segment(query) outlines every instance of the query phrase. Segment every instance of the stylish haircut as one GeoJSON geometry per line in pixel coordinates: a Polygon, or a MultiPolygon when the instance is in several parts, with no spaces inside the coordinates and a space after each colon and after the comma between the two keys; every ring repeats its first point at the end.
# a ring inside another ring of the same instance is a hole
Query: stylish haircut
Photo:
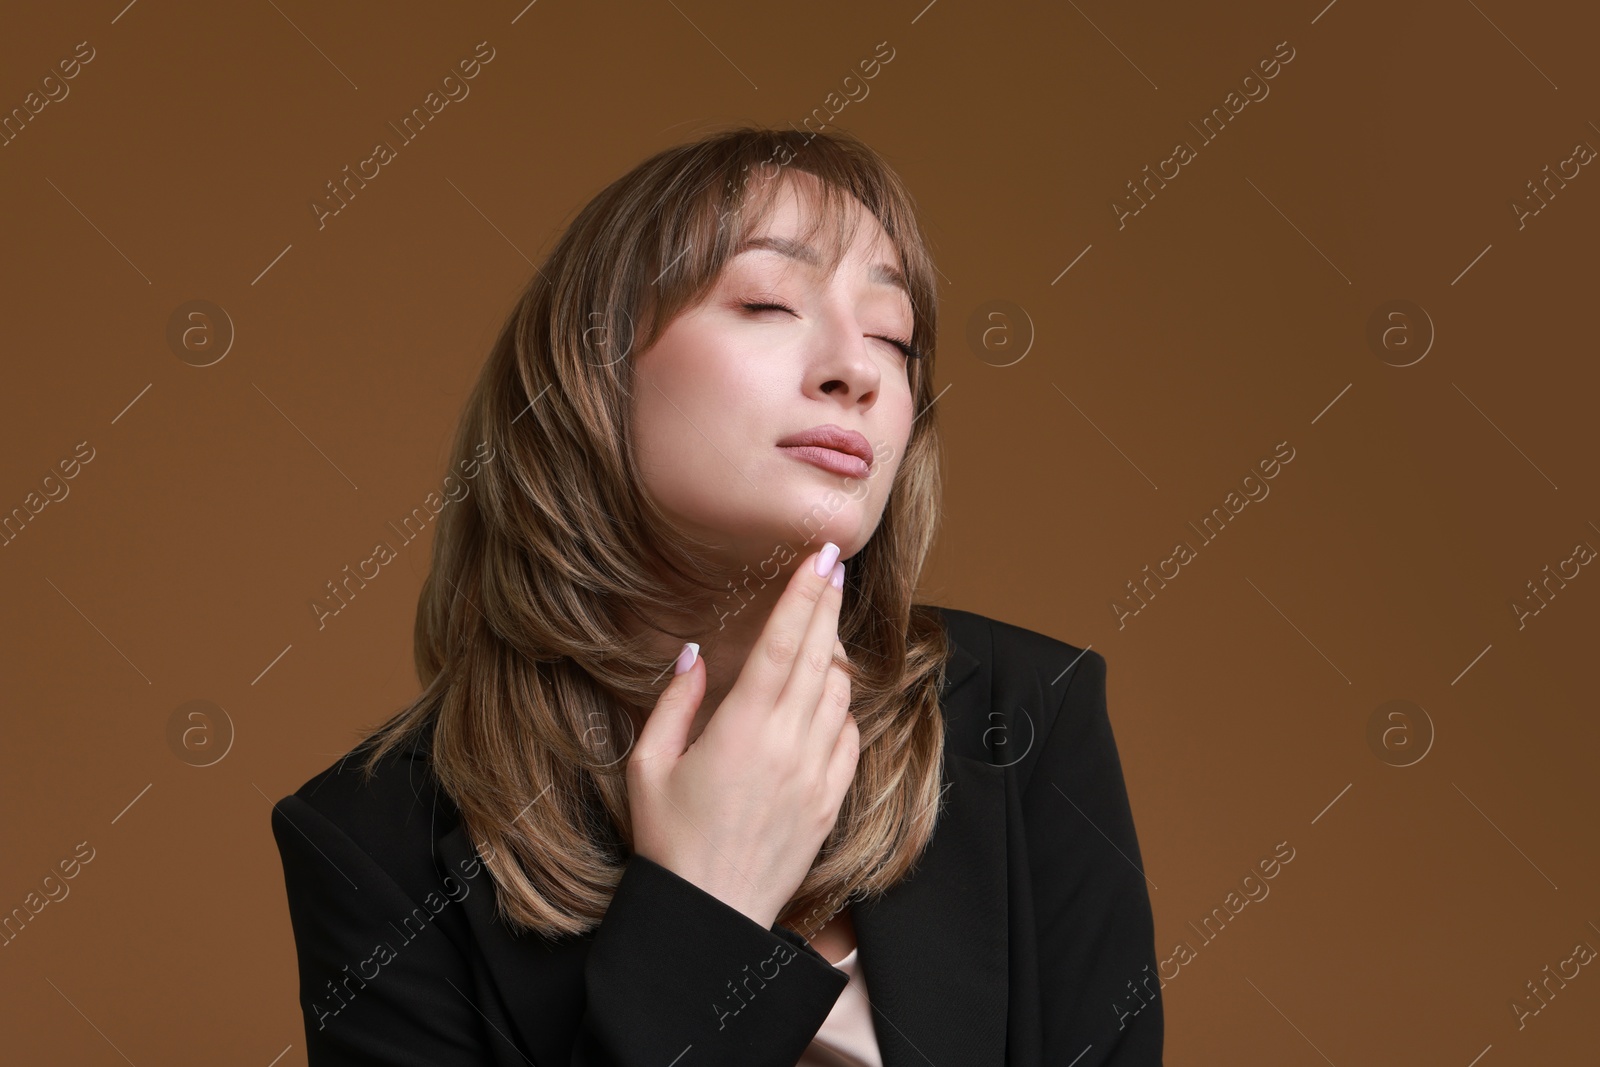
{"type": "Polygon", "coordinates": [[[671,521],[645,490],[633,448],[631,351],[648,349],[677,314],[702,300],[745,237],[757,233],[784,186],[810,194],[803,240],[817,245],[830,274],[850,245],[856,201],[880,222],[900,257],[915,321],[907,370],[916,416],[878,527],[851,563],[839,624],[863,749],[838,820],[779,921],[809,936],[852,899],[879,894],[911,871],[933,834],[939,803],[945,738],[939,696],[949,649],[937,608],[911,602],[940,520],[940,441],[932,395],[937,304],[935,270],[908,191],[883,158],[853,136],[738,126],[657,153],[605,188],[579,212],[522,292],[495,342],[461,416],[451,453],[464,472],[476,461],[475,490],[442,512],[418,605],[413,649],[423,692],[362,740],[369,775],[387,752],[429,730],[433,768],[495,880],[500,915],[511,927],[555,936],[582,933],[599,924],[626,864],[633,841],[625,769],[634,734],[662,691],[669,666],[647,651],[642,625],[704,642],[744,603],[740,592],[775,579],[778,567],[809,551],[832,496],[793,523],[794,543],[779,543],[760,573],[719,571],[706,547],[671,521]],[[697,619],[683,634],[660,620],[697,619]]]}

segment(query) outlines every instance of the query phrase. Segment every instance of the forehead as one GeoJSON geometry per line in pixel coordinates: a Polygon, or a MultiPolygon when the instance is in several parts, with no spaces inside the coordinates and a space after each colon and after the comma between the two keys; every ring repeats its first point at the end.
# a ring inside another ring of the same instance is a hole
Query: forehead
{"type": "MultiPolygon", "coordinates": [[[[777,254],[815,269],[823,267],[823,254],[816,246],[801,239],[801,231],[813,220],[808,213],[815,211],[819,202],[813,195],[803,207],[791,182],[776,192],[779,198],[756,231],[736,245],[730,264],[752,252],[764,251],[777,254]]],[[[897,289],[909,297],[910,287],[903,273],[894,261],[898,259],[895,247],[880,224],[860,202],[850,198],[851,209],[856,218],[856,228],[850,248],[846,250],[845,259],[855,256],[866,257],[866,279],[871,283],[897,289]]]]}
{"type": "MultiPolygon", "coordinates": [[[[771,251],[815,268],[820,268],[822,264],[822,254],[813,246],[788,237],[767,234],[752,237],[742,242],[735,254],[734,260],[751,251],[764,250],[771,251]]],[[[897,289],[909,296],[909,286],[902,272],[894,264],[874,259],[867,268],[867,278],[869,282],[897,289]]]]}

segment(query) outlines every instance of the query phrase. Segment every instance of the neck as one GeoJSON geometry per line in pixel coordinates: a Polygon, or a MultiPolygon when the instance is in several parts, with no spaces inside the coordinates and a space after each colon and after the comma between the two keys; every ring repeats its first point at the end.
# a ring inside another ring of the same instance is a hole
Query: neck
{"type": "MultiPolygon", "coordinates": [[[[702,612],[675,621],[674,629],[691,634],[687,639],[698,642],[706,671],[706,690],[688,735],[691,742],[699,736],[735,683],[796,566],[803,563],[809,552],[799,554],[759,589],[746,589],[747,595],[719,601],[702,612]]],[[[649,626],[645,631],[655,660],[665,665],[672,663],[682,649],[683,639],[649,626]]]]}

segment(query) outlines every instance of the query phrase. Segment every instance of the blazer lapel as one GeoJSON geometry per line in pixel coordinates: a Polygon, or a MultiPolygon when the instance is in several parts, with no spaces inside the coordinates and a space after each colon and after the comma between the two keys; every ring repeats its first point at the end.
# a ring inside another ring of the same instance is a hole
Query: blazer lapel
{"type": "MultiPolygon", "coordinates": [[[[1005,1062],[1008,1006],[1008,896],[1004,769],[955,752],[947,743],[938,828],[913,873],[877,899],[853,904],[852,917],[884,1067],[991,1065],[1005,1062]]],[[[461,903],[491,975],[507,1007],[510,1027],[536,1063],[561,1062],[582,1009],[584,962],[592,935],[556,940],[514,934],[497,918],[490,879],[479,877],[461,903]]],[[[941,698],[946,718],[987,715],[988,688],[974,683],[980,664],[972,654],[954,645],[941,698]]],[[[466,872],[477,857],[459,821],[435,842],[441,870],[466,872]]]]}
{"type": "MultiPolygon", "coordinates": [[[[1008,894],[1004,768],[953,752],[947,744],[941,813],[935,834],[916,869],[880,898],[854,904],[853,917],[866,989],[873,1006],[875,1030],[885,1067],[993,1065],[1005,1062],[1008,1007],[1008,894]]],[[[943,697],[946,718],[986,715],[987,688],[971,683],[980,663],[957,645],[949,665],[943,697]]]]}

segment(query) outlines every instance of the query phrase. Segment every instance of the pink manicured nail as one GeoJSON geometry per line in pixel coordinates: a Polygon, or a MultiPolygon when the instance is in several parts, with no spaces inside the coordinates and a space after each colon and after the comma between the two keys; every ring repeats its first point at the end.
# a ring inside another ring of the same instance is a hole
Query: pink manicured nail
{"type": "Polygon", "coordinates": [[[840,547],[830,541],[825,543],[816,560],[815,568],[818,577],[828,577],[840,554],[840,547]]]}
{"type": "Polygon", "coordinates": [[[686,643],[675,663],[674,670],[675,675],[684,673],[690,669],[697,658],[700,646],[695,642],[686,643]]]}
{"type": "Polygon", "coordinates": [[[835,589],[842,589],[844,583],[845,565],[842,561],[836,563],[830,576],[830,582],[835,589]]]}

